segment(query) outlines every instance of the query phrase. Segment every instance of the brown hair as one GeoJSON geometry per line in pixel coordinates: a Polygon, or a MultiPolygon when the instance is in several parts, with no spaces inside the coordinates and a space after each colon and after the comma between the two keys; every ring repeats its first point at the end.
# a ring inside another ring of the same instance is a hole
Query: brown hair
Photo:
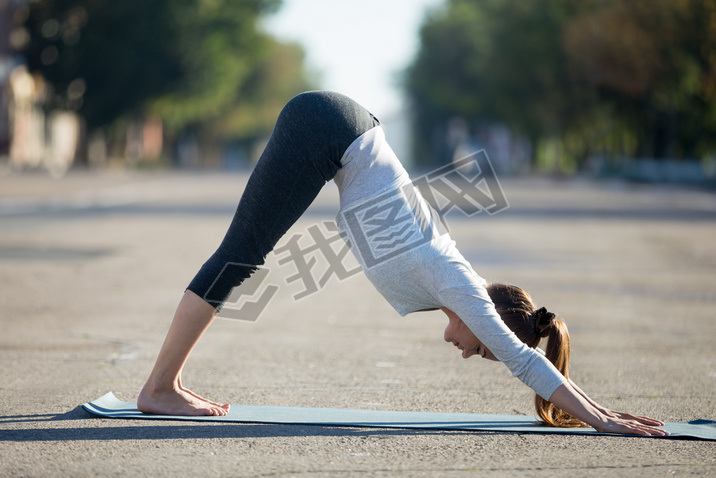
{"type": "MultiPolygon", "coordinates": [[[[548,360],[568,379],[568,375],[570,352],[570,341],[568,329],[564,321],[558,318],[544,307],[537,309],[534,305],[530,296],[527,292],[517,286],[502,284],[492,284],[487,287],[487,291],[495,306],[498,313],[507,326],[527,345],[532,348],[536,348],[543,338],[547,338],[545,354],[548,360]]],[[[536,394],[535,399],[536,412],[546,425],[558,427],[583,427],[587,425],[558,408],[548,401],[536,394]]]]}

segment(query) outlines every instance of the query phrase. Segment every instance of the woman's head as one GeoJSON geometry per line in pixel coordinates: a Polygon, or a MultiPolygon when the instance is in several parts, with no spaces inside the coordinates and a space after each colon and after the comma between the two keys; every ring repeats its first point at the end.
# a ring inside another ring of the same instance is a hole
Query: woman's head
{"type": "Polygon", "coordinates": [[[446,308],[441,308],[445,312],[449,321],[444,333],[444,340],[451,343],[460,350],[464,359],[477,355],[489,360],[497,361],[497,359],[492,353],[474,334],[460,318],[456,313],[446,308]]]}
{"type": "MultiPolygon", "coordinates": [[[[570,351],[570,342],[569,333],[565,323],[554,314],[543,307],[536,308],[529,294],[517,286],[497,283],[489,285],[486,289],[495,306],[498,313],[507,326],[515,333],[520,340],[530,347],[535,348],[539,345],[543,338],[547,339],[545,354],[548,360],[568,379],[570,351]]],[[[570,427],[585,426],[582,422],[572,417],[537,395],[535,399],[536,410],[539,416],[548,424],[553,426],[570,427]]]]}

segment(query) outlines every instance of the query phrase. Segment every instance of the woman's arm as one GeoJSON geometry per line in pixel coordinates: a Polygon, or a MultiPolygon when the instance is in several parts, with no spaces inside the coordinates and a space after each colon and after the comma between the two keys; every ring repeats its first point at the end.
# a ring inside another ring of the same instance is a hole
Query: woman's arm
{"type": "Polygon", "coordinates": [[[635,420],[645,425],[656,426],[664,426],[663,422],[652,418],[634,415],[623,412],[619,412],[608,409],[596,403],[569,378],[569,382],[574,389],[578,393],[594,407],[602,413],[611,417],[624,419],[635,420]]]}
{"type": "Polygon", "coordinates": [[[633,434],[647,436],[656,435],[660,436],[669,435],[666,431],[644,423],[637,418],[627,414],[620,415],[603,408],[594,402],[569,381],[559,386],[549,399],[551,403],[578,419],[588,424],[601,433],[633,434]]]}

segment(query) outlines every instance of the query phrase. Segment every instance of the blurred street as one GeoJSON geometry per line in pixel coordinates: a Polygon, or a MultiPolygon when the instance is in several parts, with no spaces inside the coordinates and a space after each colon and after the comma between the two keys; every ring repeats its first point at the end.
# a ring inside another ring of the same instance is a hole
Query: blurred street
{"type": "MultiPolygon", "coordinates": [[[[59,180],[37,173],[0,176],[0,476],[353,476],[456,476],[476,472],[498,476],[595,476],[716,475],[715,443],[680,440],[317,427],[303,426],[104,420],[91,417],[78,406],[111,391],[124,401],[134,401],[151,368],[183,290],[222,238],[247,179],[247,173],[187,172],[71,173],[59,180]]],[[[544,305],[566,319],[572,338],[571,379],[604,406],[670,421],[716,420],[716,193],[679,187],[572,179],[561,180],[525,177],[501,181],[510,208],[493,216],[448,216],[448,224],[461,252],[488,281],[512,282],[528,290],[538,306],[544,305]]],[[[218,318],[194,352],[184,372],[185,385],[213,400],[230,403],[488,413],[533,414],[533,392],[512,377],[504,366],[475,358],[465,360],[443,340],[444,314],[435,312],[398,316],[360,273],[342,282],[333,277],[323,290],[295,302],[302,285],[284,281],[295,271],[285,266],[279,291],[256,323],[218,318]]],[[[331,182],[290,233],[304,233],[309,226],[336,218],[339,192],[331,182]]]]}

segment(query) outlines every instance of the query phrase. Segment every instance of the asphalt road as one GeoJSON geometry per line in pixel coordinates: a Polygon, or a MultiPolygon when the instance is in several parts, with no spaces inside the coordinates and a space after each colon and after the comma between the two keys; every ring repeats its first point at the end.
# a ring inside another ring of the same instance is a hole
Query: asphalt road
{"type": "MultiPolygon", "coordinates": [[[[223,236],[246,180],[245,173],[73,173],[59,181],[37,174],[0,176],[0,476],[354,476],[605,476],[716,475],[716,443],[684,440],[346,428],[252,424],[215,424],[97,419],[78,406],[110,391],[132,402],[147,377],[183,289],[223,236]]],[[[530,291],[536,302],[564,316],[572,335],[572,379],[603,405],[673,421],[716,418],[716,193],[669,186],[523,178],[501,181],[510,207],[494,216],[452,214],[447,221],[461,251],[487,280],[516,283],[530,291]]],[[[332,277],[320,291],[294,301],[307,284],[287,281],[295,270],[268,258],[279,290],[256,322],[219,318],[199,345],[185,370],[184,383],[205,396],[232,403],[491,413],[533,414],[531,391],[512,377],[504,366],[474,358],[465,360],[441,338],[446,321],[440,312],[398,316],[359,273],[343,280],[332,277]]],[[[337,209],[337,190],[330,184],[292,232],[309,244],[308,227],[333,219],[337,209]]]]}

